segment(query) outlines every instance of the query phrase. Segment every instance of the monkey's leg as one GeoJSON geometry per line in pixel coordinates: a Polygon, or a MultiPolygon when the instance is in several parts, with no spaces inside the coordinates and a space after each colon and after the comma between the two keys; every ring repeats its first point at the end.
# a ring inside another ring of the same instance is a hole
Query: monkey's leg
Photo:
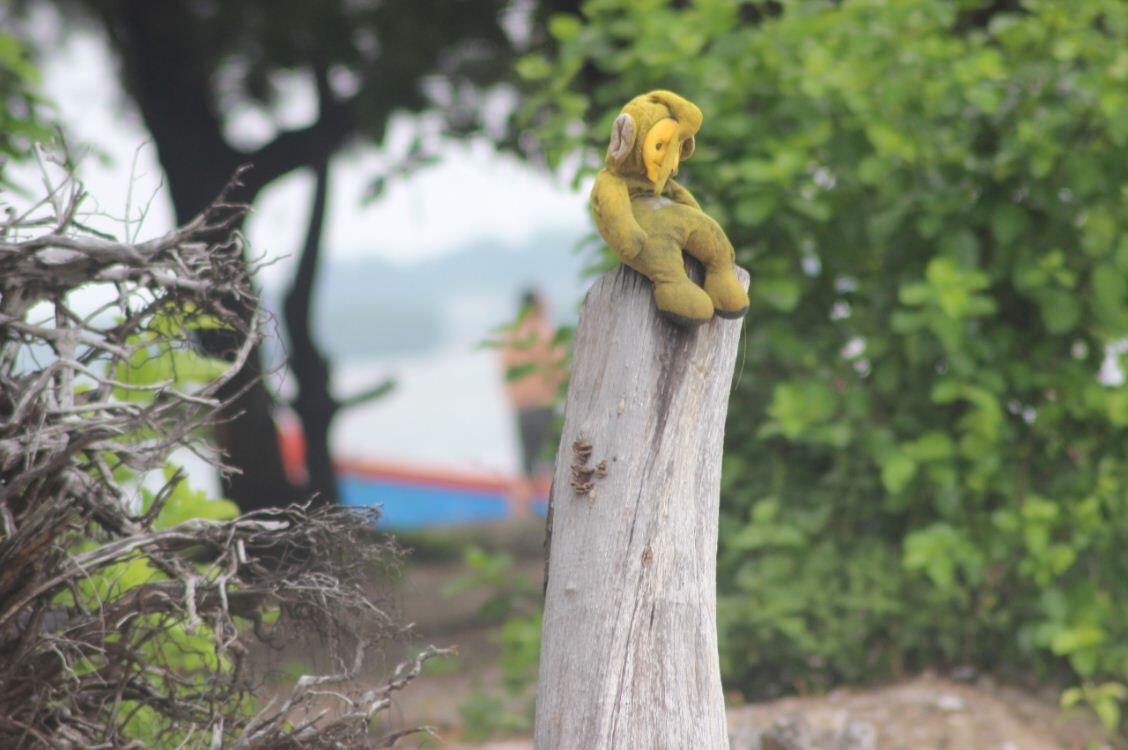
{"type": "Polygon", "coordinates": [[[671,210],[677,211],[678,218],[686,229],[685,250],[704,264],[706,269],[704,288],[713,303],[717,315],[726,318],[740,318],[747,312],[750,299],[734,273],[735,252],[731,243],[717,222],[702,212],[689,207],[679,206],[671,210]]]}
{"type": "Polygon", "coordinates": [[[652,233],[638,256],[628,264],[653,281],[656,306],[661,314],[675,324],[688,327],[699,325],[711,319],[714,313],[714,307],[709,295],[698,286],[686,275],[682,253],[682,243],[676,233],[652,233]]]}

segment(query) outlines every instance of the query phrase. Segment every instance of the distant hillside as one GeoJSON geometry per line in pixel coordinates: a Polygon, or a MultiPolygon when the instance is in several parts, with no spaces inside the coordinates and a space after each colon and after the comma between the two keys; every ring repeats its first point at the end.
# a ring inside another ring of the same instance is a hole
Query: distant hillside
{"type": "MultiPolygon", "coordinates": [[[[536,286],[548,297],[555,319],[574,321],[576,306],[590,281],[579,278],[586,259],[574,251],[581,234],[543,232],[517,247],[478,241],[443,257],[407,264],[392,263],[378,258],[353,260],[328,264],[321,272],[315,302],[315,330],[328,355],[335,360],[386,357],[425,352],[441,346],[471,346],[484,338],[491,327],[513,318],[521,291],[536,286]]],[[[268,305],[277,310],[279,289],[267,289],[268,305]]]]}

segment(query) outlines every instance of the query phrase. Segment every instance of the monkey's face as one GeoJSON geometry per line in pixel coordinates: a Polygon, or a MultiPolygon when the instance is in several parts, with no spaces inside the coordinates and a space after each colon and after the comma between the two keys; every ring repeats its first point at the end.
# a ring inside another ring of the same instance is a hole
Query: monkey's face
{"type": "Polygon", "coordinates": [[[701,112],[697,107],[680,96],[667,91],[655,91],[636,98],[627,104],[614,123],[606,160],[608,167],[620,174],[644,175],[654,186],[654,194],[661,194],[670,176],[677,173],[680,162],[688,158],[694,150],[694,136],[701,124],[701,112]]]}
{"type": "Polygon", "coordinates": [[[668,177],[677,173],[680,156],[680,144],[675,141],[678,129],[678,122],[671,118],[664,118],[651,127],[645,138],[643,146],[643,163],[648,177],[653,183],[665,182],[662,176],[668,177]]]}

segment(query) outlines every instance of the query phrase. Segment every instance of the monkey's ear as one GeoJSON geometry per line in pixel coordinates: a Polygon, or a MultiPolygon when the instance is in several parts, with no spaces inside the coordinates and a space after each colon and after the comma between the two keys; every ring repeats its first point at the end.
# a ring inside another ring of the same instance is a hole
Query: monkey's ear
{"type": "Polygon", "coordinates": [[[634,119],[628,114],[624,113],[618,116],[613,124],[607,156],[608,161],[617,165],[622,163],[629,155],[633,149],[636,135],[634,119]]]}
{"type": "Polygon", "coordinates": [[[680,161],[684,161],[689,159],[695,151],[695,140],[694,136],[691,136],[683,141],[681,148],[680,161]]]}

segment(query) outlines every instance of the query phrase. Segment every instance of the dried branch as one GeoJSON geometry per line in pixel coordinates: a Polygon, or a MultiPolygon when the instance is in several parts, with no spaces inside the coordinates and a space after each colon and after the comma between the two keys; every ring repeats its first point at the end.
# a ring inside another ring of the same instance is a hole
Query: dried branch
{"type": "Polygon", "coordinates": [[[176,448],[200,449],[201,434],[231,402],[220,390],[243,365],[260,337],[258,320],[239,311],[258,308],[234,227],[245,207],[226,202],[240,177],[238,173],[214,204],[186,225],[153,240],[134,243],[127,212],[123,241],[86,228],[81,219],[84,192],[71,173],[50,166],[67,162],[39,154],[45,198],[25,211],[9,210],[0,230],[0,748],[210,748],[275,749],[389,747],[403,734],[373,735],[373,719],[440,649],[429,648],[374,688],[359,679],[366,656],[403,632],[385,604],[368,592],[371,573],[399,563],[395,546],[374,536],[375,511],[311,510],[308,505],[260,511],[229,520],[196,518],[173,525],[163,520],[183,478],[178,470],[152,488],[176,448]],[[255,641],[272,643],[300,627],[323,635],[334,666],[331,674],[302,676],[287,697],[254,706],[255,676],[250,657],[255,641]],[[218,361],[198,355],[195,336],[215,327],[234,330],[237,344],[218,361]],[[75,311],[72,292],[98,286],[111,298],[82,313],[75,311]]]}

